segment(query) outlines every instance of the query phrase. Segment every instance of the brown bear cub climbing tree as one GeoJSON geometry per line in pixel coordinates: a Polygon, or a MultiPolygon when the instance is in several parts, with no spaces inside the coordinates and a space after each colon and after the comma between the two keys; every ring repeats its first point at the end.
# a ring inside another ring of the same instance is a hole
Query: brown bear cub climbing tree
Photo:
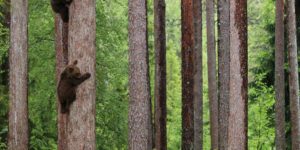
{"type": "Polygon", "coordinates": [[[73,0],[51,0],[51,4],[53,11],[60,14],[62,19],[64,22],[68,22],[69,18],[69,7],[73,0]]]}
{"type": "Polygon", "coordinates": [[[60,79],[57,90],[58,96],[61,106],[61,113],[65,113],[69,112],[69,108],[72,103],[76,100],[76,87],[89,78],[90,78],[91,74],[89,73],[82,74],[80,73],[80,69],[76,66],[77,64],[77,60],[76,60],[72,63],[74,64],[67,65],[63,72],[61,73],[60,78],[60,79]]]}

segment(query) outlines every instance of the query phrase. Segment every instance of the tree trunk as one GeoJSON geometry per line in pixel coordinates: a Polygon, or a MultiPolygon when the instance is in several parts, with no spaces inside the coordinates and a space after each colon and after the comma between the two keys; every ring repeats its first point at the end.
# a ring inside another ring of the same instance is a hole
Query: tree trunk
{"type": "Polygon", "coordinates": [[[28,78],[28,62],[27,58],[28,46],[28,0],[17,1],[19,0],[11,0],[11,13],[10,40],[9,63],[10,68],[9,77],[9,100],[10,98],[9,107],[9,125],[8,146],[8,150],[28,150],[28,140],[29,136],[28,131],[28,90],[27,86],[28,78]]]}
{"type": "Polygon", "coordinates": [[[77,89],[76,101],[71,105],[69,115],[66,122],[67,126],[67,142],[69,150],[96,150],[95,131],[95,111],[96,89],[95,81],[96,53],[95,40],[96,34],[96,23],[95,0],[74,0],[70,7],[69,34],[69,52],[68,56],[71,63],[75,60],[78,60],[78,66],[82,72],[89,72],[91,75],[91,77],[80,85],[77,89]]]}
{"type": "Polygon", "coordinates": [[[218,148],[218,99],[217,94],[218,94],[217,90],[217,86],[216,65],[216,61],[215,40],[215,35],[214,8],[214,1],[212,0],[207,0],[206,3],[206,11],[207,37],[207,51],[208,77],[208,93],[209,97],[210,113],[210,122],[211,142],[211,146],[213,150],[217,150],[218,148]]]}
{"type": "Polygon", "coordinates": [[[217,3],[218,11],[218,66],[219,88],[219,96],[218,113],[219,111],[218,120],[219,118],[218,125],[218,130],[219,146],[218,146],[220,150],[228,150],[228,127],[229,121],[228,123],[229,111],[229,92],[230,70],[230,9],[229,11],[230,1],[228,0],[218,0],[218,5],[217,3]]]}
{"type": "Polygon", "coordinates": [[[150,93],[149,74],[149,68],[147,34],[147,9],[146,0],[129,0],[129,65],[129,123],[129,137],[128,142],[129,150],[148,150],[152,149],[152,138],[151,103],[150,93]]]}
{"type": "MultiPolygon", "coordinates": [[[[56,77],[57,87],[59,82],[59,81],[61,73],[66,65],[68,64],[68,23],[63,23],[63,22],[59,14],[55,14],[55,39],[56,59],[56,77]]],[[[57,121],[58,131],[58,150],[67,150],[67,122],[68,114],[66,113],[67,114],[60,113],[60,103],[57,97],[57,115],[58,123],[57,121]]]]}
{"type": "Polygon", "coordinates": [[[203,88],[202,83],[203,85],[202,66],[202,0],[193,0],[193,5],[194,33],[194,57],[195,61],[194,76],[194,148],[195,150],[199,150],[203,149],[203,98],[202,94],[203,92],[203,88]]]}
{"type": "Polygon", "coordinates": [[[155,29],[154,27],[155,33],[155,56],[156,62],[155,67],[156,65],[155,72],[155,146],[156,150],[166,150],[167,148],[166,119],[166,43],[165,20],[165,1],[163,0],[154,0],[154,21],[155,29]]]}
{"type": "Polygon", "coordinates": [[[194,58],[195,53],[194,48],[194,35],[193,8],[193,0],[181,0],[181,14],[182,20],[181,24],[182,40],[182,150],[189,150],[194,148],[194,104],[194,77],[195,73],[194,66],[195,65],[194,58]]]}
{"type": "Polygon", "coordinates": [[[279,150],[285,150],[285,97],[285,90],[284,63],[284,0],[276,0],[276,16],[275,37],[275,89],[276,97],[275,112],[276,136],[275,140],[276,144],[276,149],[279,150]]]}
{"type": "Polygon", "coordinates": [[[299,150],[300,148],[300,122],[299,118],[300,114],[299,107],[299,93],[298,95],[299,90],[298,69],[297,45],[296,31],[295,10],[295,1],[293,0],[287,0],[287,22],[288,44],[288,49],[289,71],[289,87],[290,105],[291,119],[291,123],[292,129],[291,127],[292,137],[292,149],[295,150],[299,150]]]}
{"type": "Polygon", "coordinates": [[[247,0],[230,0],[230,83],[229,112],[229,117],[228,140],[228,150],[247,150],[247,86],[248,82],[247,77],[247,73],[248,69],[247,64],[247,0]]]}

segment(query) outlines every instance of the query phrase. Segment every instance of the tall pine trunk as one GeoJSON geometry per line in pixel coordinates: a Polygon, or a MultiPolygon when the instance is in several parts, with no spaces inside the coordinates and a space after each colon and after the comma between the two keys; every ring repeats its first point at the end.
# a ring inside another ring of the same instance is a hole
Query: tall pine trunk
{"type": "Polygon", "coordinates": [[[211,142],[211,146],[213,150],[219,149],[218,148],[218,98],[217,93],[218,95],[217,86],[216,65],[216,61],[215,40],[215,32],[214,11],[214,1],[212,0],[207,0],[206,3],[206,11],[207,41],[207,52],[208,78],[208,92],[209,98],[210,118],[210,126],[211,142]]]}
{"type": "Polygon", "coordinates": [[[299,96],[299,88],[298,69],[298,65],[297,44],[296,30],[295,11],[295,1],[293,0],[287,0],[287,28],[288,40],[287,38],[288,44],[288,50],[289,72],[289,87],[290,105],[291,119],[291,123],[292,129],[291,127],[292,137],[292,149],[295,150],[299,150],[300,148],[300,125],[299,96]]]}
{"type": "Polygon", "coordinates": [[[182,72],[181,70],[182,78],[182,150],[188,150],[193,149],[194,145],[194,73],[195,73],[194,69],[195,57],[194,59],[195,54],[194,47],[194,32],[193,9],[193,0],[181,0],[181,21],[182,43],[182,72]]]}
{"type": "Polygon", "coordinates": [[[229,121],[228,123],[229,111],[229,92],[230,70],[230,7],[229,9],[230,4],[230,0],[218,0],[217,8],[218,12],[218,66],[219,92],[218,99],[219,97],[218,110],[218,120],[219,118],[218,125],[218,135],[219,141],[218,146],[220,150],[228,150],[228,127],[229,121]]]}
{"type": "Polygon", "coordinates": [[[194,71],[195,69],[194,76],[194,149],[197,150],[203,149],[203,97],[202,92],[203,94],[203,88],[202,83],[203,85],[202,66],[202,0],[193,0],[194,30],[194,64],[195,62],[194,71]]]}
{"type": "Polygon", "coordinates": [[[85,149],[92,150],[96,150],[95,131],[95,112],[96,90],[95,80],[96,78],[95,74],[96,60],[96,48],[95,44],[96,36],[96,23],[95,0],[74,0],[70,7],[69,28],[68,42],[69,40],[68,51],[68,57],[70,62],[73,62],[74,60],[78,60],[78,66],[82,72],[89,72],[91,75],[91,77],[79,86],[76,91],[76,101],[71,105],[69,115],[66,122],[67,124],[67,138],[68,150],[85,149]]]}
{"type": "Polygon", "coordinates": [[[163,0],[154,0],[154,22],[155,28],[154,26],[155,34],[155,61],[156,59],[155,68],[155,146],[156,150],[163,150],[167,149],[167,145],[166,122],[166,43],[165,20],[165,1],[163,0]]]}
{"type": "MultiPolygon", "coordinates": [[[[56,14],[55,17],[55,40],[56,60],[56,78],[57,86],[58,86],[60,75],[65,67],[68,63],[68,23],[63,23],[62,18],[61,20],[60,14],[56,14]]],[[[67,127],[68,129],[67,122],[68,114],[66,113],[67,114],[60,113],[60,103],[57,97],[57,116],[58,122],[57,120],[58,134],[58,142],[57,140],[58,146],[58,150],[66,150],[67,148],[67,127]]]]}
{"type": "Polygon", "coordinates": [[[146,0],[129,0],[129,60],[129,121],[128,119],[129,127],[129,137],[128,142],[129,150],[148,150],[152,149],[152,141],[151,106],[150,92],[149,75],[149,68],[147,34],[147,9],[146,0]]]}
{"type": "Polygon", "coordinates": [[[275,37],[275,91],[276,95],[275,112],[275,122],[276,128],[275,132],[276,136],[275,140],[276,144],[276,149],[281,150],[285,150],[285,87],[284,66],[284,0],[276,0],[276,16],[275,37]]]}
{"type": "Polygon", "coordinates": [[[28,89],[27,85],[28,79],[28,53],[28,1],[26,0],[18,1],[20,0],[11,0],[11,13],[10,36],[9,64],[10,71],[9,69],[9,122],[8,145],[8,150],[27,150],[29,141],[28,126],[28,89]]]}
{"type": "Polygon", "coordinates": [[[229,117],[228,140],[228,150],[247,150],[247,83],[248,85],[247,74],[248,70],[247,63],[247,0],[230,0],[230,83],[229,112],[229,117]]]}

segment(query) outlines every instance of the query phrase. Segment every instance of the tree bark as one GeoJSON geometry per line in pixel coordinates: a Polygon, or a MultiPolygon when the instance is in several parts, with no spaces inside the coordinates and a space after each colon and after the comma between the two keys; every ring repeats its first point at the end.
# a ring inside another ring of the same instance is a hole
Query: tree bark
{"type": "MultiPolygon", "coordinates": [[[[68,23],[64,23],[61,18],[60,14],[56,14],[55,17],[55,39],[56,59],[56,79],[57,87],[59,82],[59,81],[61,73],[65,67],[68,63],[68,23]]],[[[60,113],[60,103],[57,97],[57,115],[58,123],[57,121],[58,133],[58,139],[57,144],[58,142],[58,150],[67,150],[67,127],[68,129],[67,122],[68,114],[66,113],[67,114],[60,113]]]]}
{"type": "Polygon", "coordinates": [[[230,1],[228,0],[218,0],[218,5],[217,3],[218,11],[218,68],[219,86],[218,117],[218,137],[219,141],[218,146],[220,150],[227,150],[228,148],[228,127],[229,121],[228,123],[229,111],[229,92],[230,70],[230,10],[229,5],[230,7],[230,1]]]}
{"type": "Polygon", "coordinates": [[[290,105],[291,119],[291,123],[292,129],[291,127],[292,137],[292,149],[295,150],[299,150],[300,148],[300,120],[299,115],[300,117],[299,104],[299,86],[298,71],[298,67],[297,46],[296,28],[295,13],[295,1],[293,0],[287,0],[287,19],[288,49],[289,71],[289,87],[290,105]]]}
{"type": "Polygon", "coordinates": [[[207,0],[206,3],[206,20],[207,32],[207,50],[208,78],[208,93],[209,97],[210,113],[210,126],[211,142],[211,146],[213,150],[217,150],[218,148],[218,100],[217,93],[218,95],[217,86],[216,65],[216,61],[215,40],[215,35],[214,8],[214,1],[212,0],[207,0]]]}
{"type": "Polygon", "coordinates": [[[189,150],[194,148],[194,78],[195,72],[194,68],[195,62],[194,58],[195,54],[194,47],[194,35],[193,8],[193,0],[181,0],[181,14],[182,20],[181,18],[182,46],[182,102],[182,150],[189,150]]]}
{"type": "Polygon", "coordinates": [[[68,47],[69,52],[68,56],[71,63],[75,60],[78,60],[78,66],[82,72],[89,72],[91,75],[91,77],[80,85],[77,89],[76,101],[71,105],[69,115],[66,122],[67,126],[67,142],[69,150],[96,150],[95,131],[95,111],[96,89],[95,79],[96,55],[96,48],[95,44],[96,36],[96,23],[95,0],[74,0],[70,7],[69,28],[69,49],[68,47]]]}
{"type": "Polygon", "coordinates": [[[276,128],[275,132],[276,136],[275,140],[276,144],[276,149],[279,150],[285,150],[285,97],[285,87],[284,66],[284,0],[276,0],[276,15],[275,36],[275,91],[276,95],[275,112],[275,122],[276,128]]]}
{"type": "Polygon", "coordinates": [[[228,140],[228,150],[247,150],[247,86],[248,82],[247,77],[247,73],[248,69],[247,64],[247,0],[230,0],[230,83],[229,112],[229,117],[228,140]]]}
{"type": "Polygon", "coordinates": [[[17,1],[19,0],[11,0],[11,13],[10,36],[10,40],[9,63],[10,68],[9,77],[9,100],[10,98],[9,107],[9,122],[8,145],[8,150],[28,150],[28,140],[29,136],[28,131],[28,89],[27,85],[28,79],[28,58],[27,54],[28,50],[28,0],[17,1]]]}
{"type": "Polygon", "coordinates": [[[166,43],[165,20],[165,1],[163,0],[154,0],[154,22],[155,28],[154,26],[155,34],[155,57],[156,61],[155,66],[155,146],[156,150],[166,150],[167,148],[166,119],[166,43]]]}
{"type": "Polygon", "coordinates": [[[129,0],[129,65],[129,123],[129,137],[128,142],[129,150],[148,150],[152,149],[152,138],[151,103],[150,93],[149,74],[149,68],[147,34],[147,9],[146,0],[129,0]]]}
{"type": "Polygon", "coordinates": [[[195,62],[194,71],[194,122],[194,148],[195,150],[199,150],[203,149],[203,97],[202,92],[203,94],[203,88],[202,83],[203,85],[202,66],[202,0],[193,0],[193,9],[194,29],[194,64],[195,62]]]}

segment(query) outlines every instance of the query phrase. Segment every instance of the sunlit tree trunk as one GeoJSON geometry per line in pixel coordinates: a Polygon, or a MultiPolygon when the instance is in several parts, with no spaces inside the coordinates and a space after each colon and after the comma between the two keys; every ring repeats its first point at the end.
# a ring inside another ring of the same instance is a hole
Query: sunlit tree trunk
{"type": "Polygon", "coordinates": [[[218,125],[218,134],[219,142],[218,144],[219,150],[227,150],[228,148],[228,128],[229,106],[229,92],[230,70],[230,17],[230,12],[229,8],[230,4],[230,0],[218,0],[217,8],[218,12],[218,64],[219,94],[218,96],[219,100],[218,107],[218,120],[219,118],[218,125]]]}
{"type": "MultiPolygon", "coordinates": [[[[56,60],[56,78],[57,86],[58,86],[60,75],[66,65],[67,65],[68,61],[68,23],[63,23],[63,22],[59,14],[55,14],[55,40],[56,60]]],[[[57,97],[57,116],[58,122],[57,120],[58,134],[58,140],[57,142],[58,146],[58,150],[67,150],[67,122],[68,114],[66,113],[60,113],[60,103],[57,97]]]]}
{"type": "Polygon", "coordinates": [[[68,150],[96,150],[95,131],[95,112],[96,90],[95,80],[96,76],[95,72],[96,62],[96,48],[95,44],[96,36],[96,23],[95,0],[74,0],[70,8],[69,32],[68,37],[69,41],[68,50],[68,57],[70,62],[73,62],[74,60],[78,60],[78,66],[82,72],[89,72],[91,75],[91,77],[80,85],[77,89],[76,101],[71,105],[69,115],[67,119],[67,138],[68,150]]]}
{"type": "Polygon", "coordinates": [[[248,70],[247,63],[247,0],[230,0],[230,82],[229,111],[229,117],[228,140],[228,150],[247,150],[247,83],[248,85],[247,74],[248,70]]]}
{"type": "Polygon", "coordinates": [[[275,143],[276,141],[276,149],[279,150],[285,150],[285,90],[284,63],[284,0],[276,0],[276,11],[275,42],[275,91],[276,95],[275,114],[275,119],[276,131],[275,129],[276,138],[275,143]]]}
{"type": "Polygon", "coordinates": [[[152,149],[152,141],[151,106],[150,92],[149,75],[148,54],[147,31],[147,9],[146,0],[129,0],[129,10],[128,14],[129,18],[129,121],[128,119],[129,129],[128,146],[129,150],[148,150],[152,149]]]}
{"type": "Polygon", "coordinates": [[[214,9],[214,1],[212,0],[207,0],[206,3],[206,12],[207,42],[207,55],[208,75],[208,92],[209,98],[210,118],[210,126],[211,142],[211,146],[213,150],[217,150],[218,148],[218,96],[217,86],[216,65],[216,61],[215,40],[215,34],[214,9]]]}
{"type": "Polygon", "coordinates": [[[299,150],[300,148],[300,126],[299,95],[299,87],[298,70],[298,66],[297,45],[296,29],[295,12],[295,1],[293,0],[287,0],[287,31],[288,37],[287,41],[288,45],[288,50],[289,72],[289,87],[290,105],[291,119],[292,145],[292,149],[295,150],[299,150]]]}
{"type": "Polygon", "coordinates": [[[26,0],[18,1],[20,0],[11,0],[11,13],[10,36],[10,40],[9,63],[9,122],[8,147],[9,150],[28,150],[28,140],[29,136],[28,131],[28,89],[27,85],[28,79],[28,62],[27,58],[28,46],[28,1],[26,0]]]}
{"type": "Polygon", "coordinates": [[[195,67],[194,62],[195,64],[194,55],[195,57],[194,44],[194,36],[193,7],[193,0],[181,0],[181,21],[182,43],[182,72],[181,70],[182,78],[182,150],[189,150],[194,148],[194,76],[195,70],[194,72],[195,67]]]}
{"type": "Polygon", "coordinates": [[[163,0],[154,0],[154,13],[155,47],[155,61],[156,59],[155,68],[155,146],[156,150],[166,150],[167,148],[166,119],[166,43],[165,20],[165,1],[163,0]]]}
{"type": "Polygon", "coordinates": [[[202,92],[203,94],[203,88],[202,83],[203,85],[202,66],[202,0],[193,0],[193,11],[194,19],[193,17],[194,23],[194,55],[194,59],[195,66],[194,71],[194,148],[195,150],[199,150],[203,149],[203,97],[202,92]]]}

